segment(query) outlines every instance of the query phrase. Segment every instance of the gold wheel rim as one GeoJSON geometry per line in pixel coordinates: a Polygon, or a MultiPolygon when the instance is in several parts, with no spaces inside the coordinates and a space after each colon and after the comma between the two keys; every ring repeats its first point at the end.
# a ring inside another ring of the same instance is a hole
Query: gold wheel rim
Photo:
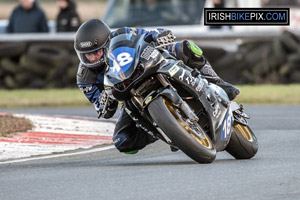
{"type": "Polygon", "coordinates": [[[239,124],[239,123],[234,122],[233,126],[236,131],[249,141],[253,141],[253,137],[250,130],[247,126],[239,124]]]}
{"type": "Polygon", "coordinates": [[[163,102],[166,106],[167,108],[175,118],[180,125],[192,136],[196,139],[199,143],[207,148],[212,148],[212,144],[208,137],[201,127],[198,126],[198,128],[200,128],[203,133],[203,134],[205,137],[204,139],[198,136],[190,127],[190,126],[180,118],[174,109],[173,106],[170,101],[167,100],[163,98],[163,102]]]}

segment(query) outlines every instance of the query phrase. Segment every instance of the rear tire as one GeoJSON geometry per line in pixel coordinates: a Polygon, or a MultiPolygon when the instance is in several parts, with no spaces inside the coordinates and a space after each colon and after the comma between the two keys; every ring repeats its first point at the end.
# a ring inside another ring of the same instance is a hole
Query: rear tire
{"type": "Polygon", "coordinates": [[[226,151],[234,157],[234,158],[239,159],[249,159],[253,157],[254,157],[258,150],[258,144],[257,139],[255,135],[248,125],[247,126],[234,122],[232,130],[231,137],[229,143],[226,148],[226,151]]]}
{"type": "Polygon", "coordinates": [[[176,112],[171,102],[169,100],[159,97],[149,104],[148,110],[153,120],[158,126],[169,138],[175,145],[187,155],[191,158],[197,162],[202,163],[210,163],[214,161],[216,156],[216,151],[214,146],[212,142],[205,132],[202,130],[203,135],[206,138],[201,138],[196,134],[192,132],[195,130],[188,126],[182,118],[178,117],[175,112],[176,112]]]}

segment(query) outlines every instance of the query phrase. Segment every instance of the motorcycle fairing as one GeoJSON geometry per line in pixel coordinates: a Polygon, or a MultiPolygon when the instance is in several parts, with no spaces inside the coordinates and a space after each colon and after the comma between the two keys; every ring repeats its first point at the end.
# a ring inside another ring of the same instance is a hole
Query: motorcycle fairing
{"type": "Polygon", "coordinates": [[[231,128],[234,121],[233,115],[231,110],[230,107],[229,108],[223,122],[221,128],[222,126],[221,131],[221,139],[222,141],[226,141],[230,139],[231,133],[231,128]]]}
{"type": "Polygon", "coordinates": [[[110,68],[109,75],[121,81],[122,81],[128,78],[132,75],[133,71],[131,70],[129,71],[130,66],[132,65],[135,57],[135,48],[125,47],[119,47],[115,49],[109,54],[109,55],[110,68]]]}
{"type": "Polygon", "coordinates": [[[109,67],[106,72],[104,80],[105,85],[115,88],[112,92],[115,99],[122,101],[128,97],[131,88],[140,81],[150,75],[154,74],[164,60],[164,59],[160,52],[156,49],[150,44],[144,41],[144,35],[121,34],[115,37],[111,40],[108,53],[109,57],[109,67]]]}
{"type": "Polygon", "coordinates": [[[119,83],[130,77],[134,71],[137,64],[138,56],[136,56],[135,42],[136,36],[135,36],[131,34],[122,34],[112,38],[110,42],[108,54],[108,59],[109,67],[106,72],[106,77],[110,77],[105,81],[114,84],[119,83]]]}

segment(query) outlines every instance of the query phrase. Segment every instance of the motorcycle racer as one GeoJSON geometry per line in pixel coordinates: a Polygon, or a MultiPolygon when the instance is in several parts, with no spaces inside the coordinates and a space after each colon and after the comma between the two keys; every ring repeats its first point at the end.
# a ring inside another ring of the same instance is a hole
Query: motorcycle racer
{"type": "MultiPolygon", "coordinates": [[[[164,29],[157,29],[150,31],[146,31],[145,29],[124,27],[112,32],[106,24],[100,20],[96,19],[91,19],[82,24],[76,33],[74,41],[74,47],[80,61],[79,68],[77,74],[77,84],[79,88],[85,95],[92,104],[94,104],[96,111],[105,118],[111,118],[117,110],[118,102],[109,98],[107,94],[103,92],[104,88],[103,82],[106,68],[107,50],[110,39],[120,34],[127,33],[140,35],[145,33],[144,40],[148,42],[152,42],[157,46],[166,44],[168,52],[177,59],[182,60],[185,64],[194,69],[198,69],[201,75],[211,82],[223,88],[232,101],[239,93],[239,89],[221,79],[215,72],[204,56],[201,49],[193,43],[186,40],[174,43],[175,37],[171,31],[164,29]]],[[[128,114],[122,108],[114,132],[113,140],[115,146],[120,152],[131,153],[136,153],[147,145],[157,140],[137,126],[128,114]]]]}

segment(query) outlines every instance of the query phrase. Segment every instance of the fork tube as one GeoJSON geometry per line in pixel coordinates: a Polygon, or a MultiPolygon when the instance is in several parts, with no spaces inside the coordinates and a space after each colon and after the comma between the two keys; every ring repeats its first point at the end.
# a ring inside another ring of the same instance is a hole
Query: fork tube
{"type": "Polygon", "coordinates": [[[162,74],[157,74],[156,76],[159,81],[163,86],[164,87],[170,86],[169,81],[168,83],[162,74]]]}
{"type": "Polygon", "coordinates": [[[135,101],[135,102],[132,103],[138,103],[139,107],[142,108],[143,108],[143,100],[139,97],[138,97],[135,89],[131,89],[130,92],[132,96],[135,101]]]}

